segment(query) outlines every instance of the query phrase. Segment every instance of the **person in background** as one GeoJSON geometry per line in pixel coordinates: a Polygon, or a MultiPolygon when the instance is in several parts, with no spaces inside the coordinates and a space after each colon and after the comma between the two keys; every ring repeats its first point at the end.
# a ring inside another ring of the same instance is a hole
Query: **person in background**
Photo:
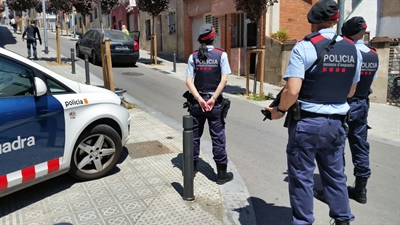
{"type": "Polygon", "coordinates": [[[130,33],[128,29],[127,29],[125,25],[122,25],[121,30],[127,34],[128,35],[130,35],[130,33]]]}
{"type": "Polygon", "coordinates": [[[186,73],[186,84],[190,92],[194,96],[190,113],[193,117],[193,133],[194,169],[196,174],[200,151],[200,140],[203,133],[205,121],[208,121],[209,130],[212,141],[214,160],[217,166],[217,184],[221,185],[232,180],[234,175],[230,172],[227,172],[228,159],[226,149],[225,124],[222,117],[223,107],[221,103],[223,102],[222,92],[227,83],[228,77],[231,71],[226,52],[213,46],[216,33],[212,24],[203,24],[200,28],[198,40],[201,45],[198,51],[193,52],[189,57],[186,73]]]}
{"type": "Polygon", "coordinates": [[[17,33],[17,26],[15,18],[12,18],[10,22],[11,27],[12,26],[14,33],[17,33]]]}
{"type": "Polygon", "coordinates": [[[288,126],[288,142],[286,146],[290,202],[292,210],[292,224],[313,224],[315,220],[313,213],[313,201],[314,171],[317,163],[323,188],[330,211],[329,215],[336,225],[346,225],[355,219],[351,212],[346,184],[347,178],[344,172],[344,153],[346,134],[345,126],[346,115],[349,109],[347,98],[353,96],[359,79],[362,57],[351,40],[337,36],[333,26],[337,24],[339,15],[338,6],[334,0],[320,0],[313,5],[307,15],[308,22],[311,24],[312,32],[294,46],[284,78],[287,82],[281,95],[280,104],[276,107],[265,107],[271,114],[271,119],[281,119],[288,110],[292,110],[287,116],[290,122],[288,126]],[[323,50],[331,44],[333,45],[328,52],[323,50]]]}
{"type": "Polygon", "coordinates": [[[30,25],[28,25],[22,35],[22,39],[24,42],[25,38],[24,39],[25,35],[27,36],[26,39],[27,48],[28,58],[32,57],[31,56],[31,47],[32,45],[34,60],[38,60],[37,56],[37,52],[36,48],[37,44],[36,33],[39,40],[41,46],[42,44],[42,42],[39,30],[35,25],[35,21],[33,20],[31,20],[30,25]]]}

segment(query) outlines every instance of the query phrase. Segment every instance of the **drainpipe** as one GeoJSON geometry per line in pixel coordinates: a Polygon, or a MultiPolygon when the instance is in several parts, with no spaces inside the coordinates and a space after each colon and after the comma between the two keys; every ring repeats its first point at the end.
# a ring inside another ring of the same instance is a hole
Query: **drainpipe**
{"type": "Polygon", "coordinates": [[[347,20],[350,16],[357,8],[363,0],[360,0],[352,10],[347,16],[344,21],[348,21],[347,20]]]}
{"type": "Polygon", "coordinates": [[[244,13],[244,19],[243,36],[244,38],[243,39],[244,55],[244,74],[247,75],[246,72],[247,74],[247,23],[246,21],[247,15],[248,14],[244,13]]]}

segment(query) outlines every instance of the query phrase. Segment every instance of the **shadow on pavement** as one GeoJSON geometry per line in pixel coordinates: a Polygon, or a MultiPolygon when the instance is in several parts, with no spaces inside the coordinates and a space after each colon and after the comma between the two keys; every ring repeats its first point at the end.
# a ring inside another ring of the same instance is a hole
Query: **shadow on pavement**
{"type": "MultiPolygon", "coordinates": [[[[199,158],[198,164],[197,167],[198,173],[202,173],[205,176],[211,181],[216,182],[216,176],[214,172],[214,170],[209,163],[199,158]]],[[[183,154],[181,153],[180,152],[177,156],[171,159],[172,164],[176,167],[183,171],[183,154]]]]}
{"type": "Polygon", "coordinates": [[[244,94],[246,93],[246,89],[236,85],[237,86],[227,85],[226,85],[225,89],[223,91],[224,93],[235,94],[244,94]]]}
{"type": "MultiPolygon", "coordinates": [[[[255,213],[257,224],[268,224],[291,225],[291,212],[292,212],[291,208],[279,206],[277,206],[272,203],[267,203],[263,200],[259,198],[254,197],[250,197],[248,200],[249,204],[252,205],[255,213]]],[[[250,205],[245,207],[236,209],[233,210],[239,213],[239,218],[240,224],[248,224],[247,217],[248,219],[248,213],[250,209],[250,205]]]]}
{"type": "Polygon", "coordinates": [[[16,44],[17,42],[15,37],[14,39],[12,32],[5,26],[0,26],[0,35],[1,39],[0,43],[0,47],[5,48],[6,48],[6,45],[11,44],[16,44]]]}
{"type": "Polygon", "coordinates": [[[48,180],[24,189],[8,195],[1,198],[0,211],[0,218],[1,218],[15,212],[34,204],[39,201],[45,199],[45,198],[66,190],[76,183],[78,182],[66,173],[62,175],[48,180]]]}

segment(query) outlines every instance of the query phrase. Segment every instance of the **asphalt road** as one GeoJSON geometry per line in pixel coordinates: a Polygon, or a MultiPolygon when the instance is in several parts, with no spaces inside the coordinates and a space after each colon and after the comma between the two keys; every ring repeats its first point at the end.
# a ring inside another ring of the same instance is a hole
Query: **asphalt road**
{"type": "MultiPolygon", "coordinates": [[[[263,122],[260,112],[261,106],[249,102],[238,96],[230,96],[232,102],[226,127],[227,141],[227,149],[230,160],[235,164],[249,191],[255,211],[258,224],[290,224],[291,212],[287,189],[286,168],[286,155],[285,150],[287,138],[287,131],[282,126],[283,120],[263,122]]],[[[378,137],[370,136],[372,176],[368,185],[368,204],[364,205],[351,201],[351,208],[356,218],[353,224],[400,224],[400,186],[399,173],[400,151],[398,147],[378,137]]],[[[178,130],[182,130],[181,126],[182,116],[187,113],[182,107],[183,100],[182,95],[187,89],[183,81],[177,79],[138,63],[136,67],[129,67],[119,66],[113,68],[115,86],[124,89],[137,100],[140,106],[148,112],[160,117],[162,121],[178,130]]],[[[314,207],[314,212],[316,220],[314,224],[329,224],[330,219],[328,215],[329,210],[327,205],[315,200],[314,207]]],[[[346,170],[349,186],[354,181],[350,155],[348,147],[346,147],[346,170]]],[[[75,41],[62,38],[62,54],[69,57],[71,48],[75,47],[75,41]]],[[[202,147],[211,148],[210,138],[206,129],[202,141],[202,147]]],[[[101,67],[90,64],[90,72],[101,78],[102,74],[101,67]]],[[[49,46],[55,49],[55,35],[49,32],[49,46]]],[[[318,187],[319,175],[316,169],[315,178],[318,187]]],[[[76,63],[83,67],[85,62],[81,59],[76,63]]]]}

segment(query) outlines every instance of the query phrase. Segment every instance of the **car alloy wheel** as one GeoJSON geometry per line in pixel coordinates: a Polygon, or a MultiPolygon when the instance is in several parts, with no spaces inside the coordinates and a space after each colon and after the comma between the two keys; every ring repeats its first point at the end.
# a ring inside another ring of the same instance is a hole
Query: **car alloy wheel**
{"type": "Polygon", "coordinates": [[[117,132],[114,129],[107,125],[98,125],[93,128],[86,131],[79,137],[77,142],[75,145],[71,161],[71,167],[69,173],[78,180],[90,180],[99,178],[109,173],[114,168],[120,157],[122,152],[122,146],[121,139],[117,132]]]}

